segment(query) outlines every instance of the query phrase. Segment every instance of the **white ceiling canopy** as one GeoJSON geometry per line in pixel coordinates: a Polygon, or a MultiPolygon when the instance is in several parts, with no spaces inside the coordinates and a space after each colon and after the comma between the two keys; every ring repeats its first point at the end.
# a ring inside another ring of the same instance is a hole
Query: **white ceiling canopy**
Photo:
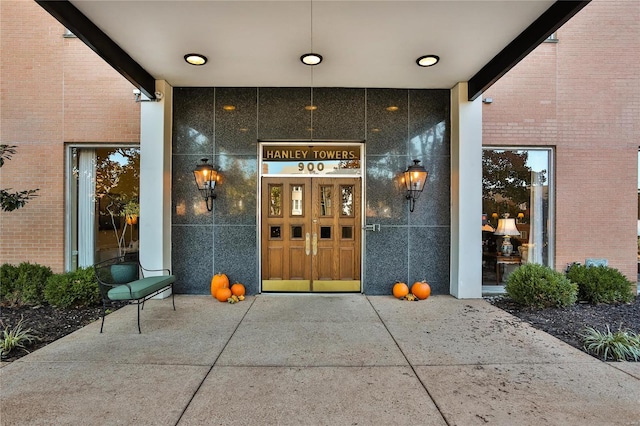
{"type": "MultiPolygon", "coordinates": [[[[173,86],[288,87],[347,87],[450,88],[460,81],[468,81],[555,4],[552,0],[461,1],[327,0],[252,1],[234,0],[201,1],[105,0],[71,0],[70,3],[155,79],[165,80],[173,86]],[[313,67],[302,64],[299,56],[312,50],[323,57],[322,63],[313,67]],[[416,58],[430,54],[439,56],[440,62],[435,66],[424,68],[416,65],[416,58]],[[197,53],[207,56],[208,62],[200,67],[185,63],[184,54],[197,53]]],[[[56,2],[38,1],[73,32],[73,22],[66,22],[50,10],[56,2]]]]}

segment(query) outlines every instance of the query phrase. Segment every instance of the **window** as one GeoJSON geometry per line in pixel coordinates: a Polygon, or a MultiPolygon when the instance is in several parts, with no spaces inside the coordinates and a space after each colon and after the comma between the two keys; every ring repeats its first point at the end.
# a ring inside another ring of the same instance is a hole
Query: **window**
{"type": "Polygon", "coordinates": [[[489,147],[484,149],[482,158],[483,172],[482,184],[483,188],[483,213],[487,216],[483,223],[483,285],[504,284],[495,279],[502,276],[502,280],[509,274],[503,273],[496,268],[507,267],[496,264],[496,256],[505,237],[494,235],[498,220],[507,216],[515,220],[518,234],[509,237],[518,263],[538,263],[553,267],[553,216],[553,197],[552,150],[547,148],[493,148],[489,147]]]}
{"type": "Polygon", "coordinates": [[[103,147],[97,148],[69,147],[68,162],[69,166],[68,181],[67,247],[66,266],[68,270],[90,266],[96,262],[123,254],[137,256],[138,248],[139,194],[139,170],[140,150],[136,147],[103,147]]]}

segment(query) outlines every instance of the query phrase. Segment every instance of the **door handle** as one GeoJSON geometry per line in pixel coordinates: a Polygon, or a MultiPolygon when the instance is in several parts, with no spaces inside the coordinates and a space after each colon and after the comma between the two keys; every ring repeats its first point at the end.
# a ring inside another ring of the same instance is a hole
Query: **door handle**
{"type": "Polygon", "coordinates": [[[314,232],[313,237],[313,256],[316,256],[317,254],[317,245],[318,247],[317,233],[314,232]]]}
{"type": "Polygon", "coordinates": [[[305,252],[307,256],[310,254],[310,235],[307,231],[305,241],[305,252]]]}

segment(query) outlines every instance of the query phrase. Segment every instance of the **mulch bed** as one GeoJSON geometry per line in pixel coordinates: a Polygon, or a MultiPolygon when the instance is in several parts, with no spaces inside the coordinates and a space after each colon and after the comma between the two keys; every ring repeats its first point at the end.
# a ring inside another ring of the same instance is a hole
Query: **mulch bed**
{"type": "MultiPolygon", "coordinates": [[[[544,331],[583,351],[581,335],[587,326],[605,332],[608,325],[613,332],[621,328],[640,333],[640,295],[632,303],[624,304],[601,305],[579,304],[565,308],[533,309],[522,307],[504,296],[486,297],[488,302],[525,321],[537,329],[544,331]]],[[[48,344],[100,318],[101,314],[101,307],[94,307],[79,309],[59,309],[49,306],[23,306],[19,307],[1,307],[0,312],[2,330],[6,327],[14,327],[23,317],[23,328],[31,328],[33,333],[39,339],[27,348],[31,352],[48,344]]],[[[1,360],[11,362],[29,353],[18,348],[10,353],[8,357],[1,360]]]]}
{"type": "Polygon", "coordinates": [[[587,327],[591,327],[602,332],[606,331],[608,326],[612,332],[622,329],[630,330],[636,333],[640,333],[640,296],[636,296],[635,300],[630,303],[608,304],[593,305],[585,303],[580,303],[564,308],[531,309],[521,306],[506,297],[498,296],[485,298],[488,302],[500,308],[530,324],[535,328],[546,332],[580,350],[584,350],[581,335],[587,327]]]}
{"type": "MultiPolygon", "coordinates": [[[[33,344],[27,346],[28,351],[32,352],[58,339],[79,329],[101,317],[102,308],[100,306],[78,309],[60,309],[47,305],[45,306],[34,306],[4,307],[0,308],[0,320],[1,332],[7,327],[14,328],[22,318],[22,326],[23,330],[31,328],[31,333],[38,338],[33,344]]],[[[2,358],[2,361],[10,362],[28,354],[25,350],[18,348],[10,352],[8,358],[2,358]]]]}

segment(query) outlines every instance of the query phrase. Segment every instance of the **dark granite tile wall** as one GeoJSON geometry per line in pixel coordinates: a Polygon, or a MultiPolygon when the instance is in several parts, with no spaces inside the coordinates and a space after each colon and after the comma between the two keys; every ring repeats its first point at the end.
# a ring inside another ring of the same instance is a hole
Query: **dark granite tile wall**
{"type": "Polygon", "coordinates": [[[175,88],[174,93],[174,101],[173,142],[172,146],[174,154],[212,154],[214,137],[214,110],[213,106],[214,88],[175,88]]]}
{"type": "Polygon", "coordinates": [[[304,108],[311,105],[311,88],[258,88],[258,139],[265,140],[282,139],[303,140],[310,139],[312,127],[311,116],[312,111],[304,108]]]}
{"type": "Polygon", "coordinates": [[[366,164],[367,172],[366,193],[366,223],[397,226],[408,224],[408,212],[404,189],[400,185],[399,179],[401,172],[405,170],[409,162],[409,158],[405,155],[394,155],[388,154],[383,156],[379,155],[367,155],[366,164]]]}
{"type": "Polygon", "coordinates": [[[174,225],[172,227],[172,273],[177,277],[174,287],[177,294],[210,294],[210,283],[214,270],[214,227],[197,225],[174,225]]]}
{"type": "Polygon", "coordinates": [[[315,88],[313,92],[313,104],[318,108],[312,111],[313,127],[313,138],[329,140],[365,140],[365,89],[341,88],[315,88]]]}
{"type": "Polygon", "coordinates": [[[215,132],[216,154],[240,154],[256,156],[257,150],[257,88],[215,88],[215,132]]]}
{"type": "Polygon", "coordinates": [[[450,260],[450,227],[426,227],[409,227],[408,243],[409,251],[409,285],[416,281],[426,280],[429,284],[433,294],[449,294],[450,260]]]}
{"type": "Polygon", "coordinates": [[[384,294],[390,294],[395,281],[407,282],[409,269],[408,260],[408,240],[409,228],[405,226],[383,226],[379,232],[368,231],[365,236],[366,240],[366,258],[364,269],[365,293],[373,295],[384,294]]]}
{"type": "Polygon", "coordinates": [[[449,90],[409,90],[409,152],[412,157],[441,155],[450,156],[450,125],[449,90]]]}
{"type": "Polygon", "coordinates": [[[223,271],[229,278],[231,283],[238,282],[243,283],[248,294],[254,294],[258,292],[257,259],[257,240],[256,227],[255,226],[214,226],[214,242],[215,246],[214,253],[215,255],[213,269],[218,272],[223,271]]]}
{"type": "Polygon", "coordinates": [[[256,216],[258,179],[257,140],[290,139],[366,140],[366,224],[381,224],[380,232],[367,232],[363,251],[364,267],[364,290],[366,294],[388,294],[395,280],[411,282],[426,278],[435,294],[449,294],[450,183],[449,90],[314,88],[255,88],[176,88],[174,94],[172,254],[175,272],[182,280],[175,288],[178,293],[208,294],[211,275],[223,270],[230,278],[244,283],[249,293],[254,295],[259,290],[257,221],[256,216]],[[203,155],[220,166],[223,177],[212,212],[208,212],[195,186],[192,170],[203,155]],[[412,214],[396,179],[413,160],[420,159],[429,173],[425,190],[412,214]],[[304,107],[313,103],[318,109],[311,111],[304,107]]]}
{"type": "Polygon", "coordinates": [[[257,167],[258,161],[256,155],[223,155],[216,156],[216,162],[219,166],[222,176],[222,180],[218,189],[218,196],[215,201],[214,221],[215,225],[252,225],[255,230],[256,222],[257,182],[257,167]]]}

